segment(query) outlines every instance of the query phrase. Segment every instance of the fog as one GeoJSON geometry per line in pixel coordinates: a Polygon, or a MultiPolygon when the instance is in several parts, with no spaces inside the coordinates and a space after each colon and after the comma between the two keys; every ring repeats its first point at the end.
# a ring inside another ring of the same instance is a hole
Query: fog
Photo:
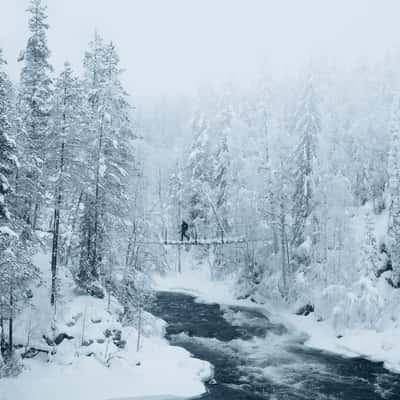
{"type": "MultiPolygon", "coordinates": [[[[286,0],[281,1],[173,0],[113,0],[47,0],[50,26],[49,43],[54,64],[57,71],[67,58],[78,71],[84,52],[96,29],[108,40],[116,42],[126,73],[124,79],[130,93],[142,96],[156,96],[162,93],[183,93],[193,91],[200,83],[231,79],[243,82],[250,80],[266,66],[274,73],[296,73],[303,65],[324,63],[345,68],[359,62],[381,62],[387,53],[393,51],[398,44],[400,35],[398,20],[400,2],[393,0],[382,1],[360,0],[319,1],[315,0],[292,1],[286,0]]],[[[27,15],[25,11],[27,0],[1,0],[0,43],[9,62],[9,73],[15,80],[18,76],[19,67],[16,61],[19,51],[25,47],[27,35],[27,15]]]]}
{"type": "Polygon", "coordinates": [[[400,368],[400,0],[0,0],[0,399],[5,400],[61,400],[185,398],[232,399],[291,398],[400,400],[400,368]],[[213,303],[204,308],[199,299],[213,303]]]}

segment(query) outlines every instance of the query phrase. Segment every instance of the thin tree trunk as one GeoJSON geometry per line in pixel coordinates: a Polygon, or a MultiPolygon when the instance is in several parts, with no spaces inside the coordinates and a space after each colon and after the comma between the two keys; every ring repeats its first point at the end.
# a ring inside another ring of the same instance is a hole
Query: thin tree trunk
{"type": "Polygon", "coordinates": [[[37,201],[35,204],[33,216],[32,225],[32,229],[35,230],[36,228],[38,218],[39,208],[39,204],[37,201]]]}
{"type": "Polygon", "coordinates": [[[282,267],[282,271],[283,291],[285,296],[287,295],[288,291],[288,275],[289,263],[288,246],[286,233],[285,226],[285,217],[281,209],[280,221],[281,239],[281,249],[282,267]]]}
{"type": "Polygon", "coordinates": [[[102,149],[103,135],[103,116],[102,116],[100,128],[99,141],[97,154],[96,167],[95,195],[95,202],[94,206],[95,210],[94,220],[93,245],[93,254],[91,262],[91,270],[93,276],[97,278],[97,256],[98,258],[97,251],[98,241],[99,219],[99,212],[100,182],[100,162],[102,149]]]}
{"type": "Polygon", "coordinates": [[[0,354],[5,350],[6,344],[4,330],[4,319],[2,315],[0,318],[0,354]]]}
{"type": "Polygon", "coordinates": [[[10,290],[10,308],[9,327],[9,347],[10,355],[13,351],[13,302],[13,291],[11,287],[10,290]]]}
{"type": "Polygon", "coordinates": [[[181,245],[178,245],[178,273],[181,273],[181,245]]]}
{"type": "Polygon", "coordinates": [[[53,240],[52,245],[51,271],[52,276],[51,295],[51,305],[55,306],[56,296],[56,285],[57,267],[58,249],[59,233],[60,215],[60,211],[62,199],[62,182],[64,166],[64,154],[65,144],[63,140],[61,147],[60,162],[60,177],[57,190],[57,194],[54,212],[53,240]]]}
{"type": "Polygon", "coordinates": [[[83,191],[80,191],[80,193],[75,211],[73,218],[71,229],[71,235],[68,241],[67,249],[65,257],[65,265],[68,266],[69,264],[70,255],[72,246],[72,236],[75,230],[76,223],[80,206],[83,196],[83,191]]]}
{"type": "Polygon", "coordinates": [[[137,341],[137,345],[136,349],[138,353],[140,349],[141,332],[142,318],[142,309],[140,306],[139,310],[138,321],[138,334],[137,341]]]}

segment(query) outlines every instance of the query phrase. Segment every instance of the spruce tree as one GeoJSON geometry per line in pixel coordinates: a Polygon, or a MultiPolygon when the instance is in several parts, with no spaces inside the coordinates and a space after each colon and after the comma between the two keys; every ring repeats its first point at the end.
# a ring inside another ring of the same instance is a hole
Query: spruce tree
{"type": "Polygon", "coordinates": [[[229,231],[229,224],[228,217],[229,213],[228,206],[229,208],[228,195],[228,181],[229,177],[230,157],[226,134],[222,134],[218,144],[217,150],[215,154],[214,179],[214,182],[213,182],[216,200],[215,203],[216,211],[218,215],[220,225],[219,230],[223,231],[222,233],[229,231]]]}
{"type": "Polygon", "coordinates": [[[298,107],[296,115],[296,124],[295,128],[296,132],[299,137],[299,142],[296,148],[295,155],[295,162],[294,181],[295,187],[293,200],[294,204],[293,211],[293,245],[298,246],[304,242],[306,238],[306,225],[312,221],[309,221],[314,207],[314,194],[316,182],[316,167],[318,157],[317,153],[318,149],[318,138],[321,128],[321,118],[317,106],[313,84],[311,78],[307,84],[305,92],[298,107]]]}
{"type": "Polygon", "coordinates": [[[4,70],[6,62],[0,48],[0,294],[1,350],[4,350],[6,340],[3,329],[5,319],[8,319],[8,350],[11,354],[14,350],[13,343],[13,326],[15,315],[21,308],[22,303],[27,300],[27,289],[32,280],[37,276],[37,272],[31,261],[27,245],[18,232],[20,225],[13,206],[12,212],[8,211],[11,206],[9,196],[12,191],[10,180],[18,163],[16,145],[10,137],[12,126],[12,106],[10,97],[11,91],[11,84],[4,70]]]}
{"type": "Polygon", "coordinates": [[[272,232],[273,242],[273,251],[276,255],[279,250],[278,216],[279,212],[278,201],[278,193],[275,192],[274,187],[274,172],[271,163],[269,139],[269,120],[266,106],[263,101],[261,104],[261,114],[263,135],[261,160],[259,168],[259,173],[261,174],[264,184],[262,191],[261,211],[267,224],[268,224],[272,232]]]}
{"type": "Polygon", "coordinates": [[[374,232],[374,227],[373,222],[369,213],[365,214],[365,234],[363,243],[361,248],[360,267],[362,275],[366,276],[372,279],[375,277],[377,272],[379,268],[379,256],[377,244],[374,232]]]}
{"type": "Polygon", "coordinates": [[[188,207],[188,221],[198,236],[203,236],[207,235],[206,230],[209,222],[210,214],[210,203],[207,197],[213,178],[213,163],[210,139],[209,135],[210,131],[208,122],[203,114],[199,113],[193,121],[192,125],[193,135],[193,141],[190,147],[185,167],[186,177],[186,195],[188,207]]]}
{"type": "Polygon", "coordinates": [[[47,32],[48,28],[46,7],[42,5],[41,0],[31,0],[28,10],[30,14],[29,25],[29,37],[23,57],[24,64],[21,71],[19,101],[19,112],[21,116],[21,139],[24,156],[22,160],[22,170],[18,186],[22,192],[18,194],[23,197],[23,216],[27,224],[34,228],[37,223],[39,209],[43,202],[44,194],[44,187],[42,174],[46,156],[46,147],[49,130],[49,121],[51,105],[52,85],[51,74],[52,68],[49,62],[50,52],[47,45],[47,32]]]}
{"type": "MultiPolygon", "coordinates": [[[[213,170],[214,176],[212,184],[214,196],[214,199],[208,199],[212,202],[211,206],[214,214],[214,221],[216,218],[217,236],[222,242],[230,232],[229,209],[229,196],[228,192],[229,188],[230,157],[225,128],[220,134],[220,137],[214,157],[215,162],[213,170]]],[[[222,273],[226,266],[227,254],[223,246],[215,246],[214,251],[214,269],[213,276],[222,273]]]]}
{"type": "Polygon", "coordinates": [[[215,113],[213,125],[213,135],[216,139],[215,150],[213,154],[214,164],[212,170],[212,187],[214,194],[213,204],[215,204],[215,211],[218,217],[217,226],[218,224],[218,230],[222,233],[229,231],[229,198],[228,198],[231,157],[228,145],[228,138],[230,135],[232,127],[233,111],[229,103],[228,93],[223,93],[220,98],[218,108],[215,113]]]}
{"type": "MultiPolygon", "coordinates": [[[[99,164],[99,188],[98,205],[102,204],[101,214],[96,217],[100,219],[101,232],[105,247],[109,248],[107,243],[115,242],[115,238],[125,236],[127,227],[126,220],[130,209],[131,197],[132,192],[129,187],[135,172],[134,147],[135,136],[133,132],[131,116],[132,108],[128,100],[128,95],[122,86],[121,79],[122,70],[120,66],[120,61],[114,43],[109,43],[105,48],[107,77],[106,83],[105,120],[105,133],[103,138],[101,160],[99,164]]],[[[104,258],[112,257],[110,251],[105,251],[104,258]]]]}
{"type": "Polygon", "coordinates": [[[93,40],[89,44],[89,49],[86,51],[84,61],[84,86],[86,95],[84,100],[87,102],[86,113],[86,117],[84,123],[87,134],[89,138],[89,145],[87,150],[86,167],[88,169],[90,179],[84,193],[82,204],[84,209],[81,216],[80,227],[80,248],[79,271],[77,277],[78,282],[81,286],[86,287],[93,281],[99,279],[99,273],[97,264],[98,258],[99,221],[100,167],[103,145],[105,112],[104,114],[105,90],[105,48],[104,41],[96,31],[93,40]],[[94,243],[96,235],[96,245],[94,243]]]}
{"type": "Polygon", "coordinates": [[[70,63],[65,63],[63,70],[55,83],[54,97],[52,113],[51,130],[49,137],[49,146],[50,156],[47,161],[47,173],[48,189],[54,193],[54,207],[52,223],[52,230],[53,234],[51,263],[52,277],[51,304],[55,304],[56,288],[56,276],[57,264],[60,254],[61,240],[60,231],[63,220],[61,216],[62,208],[66,211],[75,205],[69,199],[74,197],[74,193],[83,191],[83,185],[88,182],[84,167],[85,149],[87,144],[80,130],[83,118],[82,99],[82,87],[78,78],[74,76],[70,63]]]}
{"type": "Polygon", "coordinates": [[[393,108],[393,112],[391,124],[391,130],[392,138],[389,153],[388,167],[389,185],[390,200],[389,217],[389,228],[388,232],[390,237],[390,253],[393,272],[392,273],[392,281],[395,286],[400,286],[400,160],[400,97],[396,97],[393,108]]]}
{"type": "Polygon", "coordinates": [[[125,219],[128,213],[129,197],[129,180],[132,175],[134,167],[133,144],[134,137],[130,115],[131,107],[128,101],[128,96],[123,88],[120,78],[122,71],[119,64],[119,58],[113,43],[105,45],[101,37],[96,32],[94,40],[90,44],[84,60],[88,108],[87,117],[88,132],[91,138],[89,147],[87,164],[92,178],[89,187],[86,191],[84,204],[85,210],[82,217],[81,231],[82,243],[87,249],[81,249],[79,276],[90,280],[100,278],[106,259],[110,254],[111,243],[116,232],[121,232],[126,228],[125,219]]]}
{"type": "Polygon", "coordinates": [[[11,107],[11,102],[9,97],[11,84],[3,68],[6,63],[2,53],[2,49],[0,49],[0,221],[5,222],[9,221],[10,215],[7,204],[6,196],[10,191],[10,186],[9,179],[12,175],[17,163],[16,156],[16,149],[14,141],[10,139],[11,123],[10,119],[11,107]]]}

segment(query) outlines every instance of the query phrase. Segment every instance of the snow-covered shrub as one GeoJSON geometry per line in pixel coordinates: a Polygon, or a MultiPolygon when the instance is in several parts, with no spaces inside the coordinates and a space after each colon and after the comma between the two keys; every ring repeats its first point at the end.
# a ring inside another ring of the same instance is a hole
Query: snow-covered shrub
{"type": "Polygon", "coordinates": [[[385,301],[375,282],[364,276],[343,294],[342,300],[338,302],[332,313],[333,321],[335,329],[364,327],[362,328],[376,329],[381,328],[383,321],[383,316],[385,312],[385,301]]]}
{"type": "Polygon", "coordinates": [[[292,255],[293,259],[293,260],[297,266],[309,266],[312,260],[312,246],[311,239],[308,237],[304,242],[295,249],[292,255]]]}
{"type": "Polygon", "coordinates": [[[23,368],[22,360],[21,359],[20,355],[14,352],[10,353],[12,354],[6,356],[1,359],[1,354],[0,357],[0,378],[9,377],[14,377],[20,374],[23,368]]]}
{"type": "Polygon", "coordinates": [[[257,293],[256,291],[255,297],[271,303],[282,303],[284,299],[283,299],[281,291],[279,289],[281,279],[281,275],[280,271],[276,271],[264,276],[263,279],[257,288],[257,293]]]}
{"type": "Polygon", "coordinates": [[[341,303],[342,299],[346,296],[348,290],[345,286],[341,285],[330,285],[324,289],[319,294],[317,293],[314,299],[314,304],[316,313],[325,319],[329,318],[335,314],[335,308],[337,308],[337,305],[341,303]]]}

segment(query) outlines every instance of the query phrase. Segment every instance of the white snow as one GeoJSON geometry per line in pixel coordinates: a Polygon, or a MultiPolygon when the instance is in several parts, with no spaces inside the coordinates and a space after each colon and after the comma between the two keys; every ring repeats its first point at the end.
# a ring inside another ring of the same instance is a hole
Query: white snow
{"type": "Polygon", "coordinates": [[[167,395],[171,396],[188,397],[199,395],[206,390],[202,381],[210,376],[211,371],[208,363],[192,358],[187,351],[181,348],[170,346],[162,338],[152,338],[145,340],[139,356],[141,361],[140,367],[135,365],[138,356],[134,350],[128,350],[123,358],[115,359],[109,369],[92,357],[70,355],[70,363],[65,365],[54,362],[46,363],[42,359],[29,361],[26,369],[19,377],[4,379],[0,382],[0,400],[45,400],[49,399],[66,400],[97,400],[117,398],[128,398],[142,396],[167,395]]]}
{"type": "MultiPolygon", "coordinates": [[[[192,357],[189,352],[182,348],[170,345],[163,337],[165,325],[163,321],[146,313],[140,351],[136,352],[137,330],[133,327],[122,326],[118,319],[119,302],[112,298],[110,312],[107,311],[107,299],[101,300],[89,296],[77,295],[73,290],[74,285],[67,272],[60,269],[60,274],[66,274],[63,278],[62,298],[58,307],[57,322],[57,332],[65,332],[75,338],[71,340],[64,340],[57,348],[57,352],[54,356],[38,355],[33,359],[25,360],[25,369],[19,377],[0,380],[0,400],[103,400],[123,398],[143,398],[143,396],[162,396],[159,398],[186,398],[200,395],[205,392],[204,381],[212,376],[212,368],[209,363],[192,357]],[[106,338],[103,332],[107,329],[117,329],[122,331],[122,339],[127,341],[125,349],[119,349],[110,338],[106,338]],[[82,347],[82,341],[87,341],[86,345],[82,347]]],[[[26,345],[26,327],[29,322],[31,329],[30,345],[39,343],[43,347],[48,347],[41,338],[42,333],[52,337],[50,326],[52,312],[49,306],[44,305],[49,302],[48,282],[43,286],[34,289],[34,305],[19,317],[16,324],[16,341],[26,345]]],[[[49,271],[49,256],[41,253],[34,257],[34,261],[43,272],[49,271]]]]}
{"type": "Polygon", "coordinates": [[[309,337],[305,344],[311,347],[333,352],[349,357],[360,356],[376,361],[383,361],[386,368],[395,372],[400,373],[400,326],[388,328],[382,331],[378,331],[371,329],[363,329],[359,328],[349,329],[345,329],[339,333],[335,331],[330,321],[324,321],[318,322],[313,314],[306,317],[289,314],[281,314],[283,321],[300,331],[307,333],[309,337]]]}

